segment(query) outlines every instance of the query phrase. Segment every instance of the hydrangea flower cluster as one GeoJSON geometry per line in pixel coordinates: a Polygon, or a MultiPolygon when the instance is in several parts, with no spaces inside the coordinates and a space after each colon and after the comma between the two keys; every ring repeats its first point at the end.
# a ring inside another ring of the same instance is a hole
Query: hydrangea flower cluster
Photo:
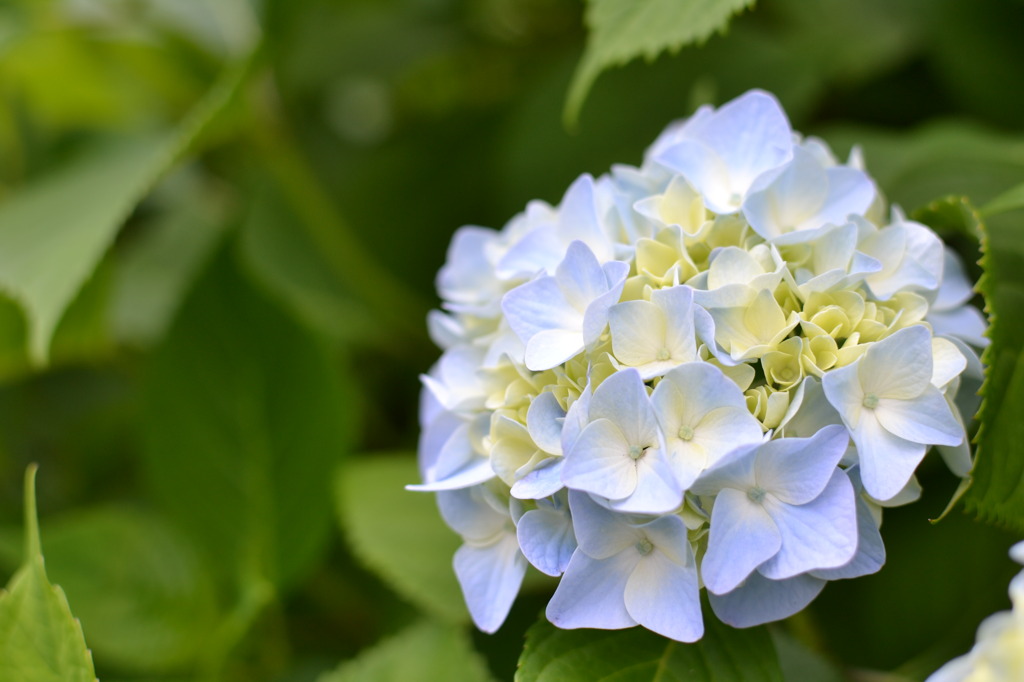
{"type": "MultiPolygon", "coordinates": [[[[996,682],[1024,679],[1024,571],[1020,571],[1011,581],[1009,591],[1013,610],[1000,612],[987,617],[978,628],[976,645],[968,653],[949,662],[929,677],[925,682],[996,682]]],[[[1011,558],[1024,565],[1024,542],[1019,542],[1010,549],[1011,558]]]]}
{"type": "Polygon", "coordinates": [[[702,637],[701,588],[720,620],[741,628],[786,617],[805,607],[829,581],[877,572],[886,557],[879,531],[882,508],[911,501],[920,493],[913,474],[930,446],[938,446],[952,471],[964,476],[972,464],[955,398],[963,373],[981,375],[974,347],[983,345],[984,318],[967,303],[973,293],[957,258],[930,229],[887,207],[856,152],[842,165],[822,141],[795,134],[778,102],[768,93],[754,90],[716,109],[705,107],[667,129],[647,151],[641,167],[615,166],[607,176],[577,178],[556,208],[535,200],[500,231],[470,226],[456,232],[437,282],[444,309],[429,315],[430,332],[445,353],[423,379],[419,460],[423,482],[408,488],[436,492],[442,517],[465,540],[453,562],[472,617],[481,630],[492,632],[504,622],[529,564],[560,580],[546,613],[557,627],[614,629],[640,625],[677,641],[692,642],[702,637]]]}

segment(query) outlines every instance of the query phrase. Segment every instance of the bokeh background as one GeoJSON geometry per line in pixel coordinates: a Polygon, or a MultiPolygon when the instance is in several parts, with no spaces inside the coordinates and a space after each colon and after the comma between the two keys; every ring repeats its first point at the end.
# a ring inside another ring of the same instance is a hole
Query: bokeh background
{"type": "MultiPolygon", "coordinates": [[[[465,223],[499,228],[532,198],[556,203],[576,175],[639,162],[644,149],[668,122],[757,86],[776,93],[798,130],[827,139],[842,157],[857,143],[884,193],[909,211],[953,193],[979,206],[1024,180],[1024,3],[1009,0],[764,0],[703,45],[606,72],[595,84],[572,131],[562,121],[567,88],[585,42],[582,2],[569,0],[8,0],[0,4],[0,307],[0,582],[21,565],[23,471],[35,461],[43,547],[50,579],[64,587],[103,681],[311,681],[342,664],[334,679],[372,679],[366,652],[402,656],[401,631],[411,624],[457,650],[474,677],[511,680],[525,631],[540,614],[553,583],[532,575],[507,624],[493,637],[472,632],[448,563],[459,540],[440,525],[432,500],[400,489],[416,479],[418,377],[438,355],[425,332],[425,314],[437,303],[432,284],[453,231],[465,223]],[[50,279],[73,284],[63,304],[50,279]]],[[[1009,605],[1005,587],[1015,570],[1005,552],[1017,536],[956,509],[934,526],[958,483],[933,454],[921,468],[922,501],[886,514],[887,565],[878,575],[830,585],[810,609],[775,630],[782,646],[831,664],[814,674],[853,679],[918,679],[969,648],[981,618],[1009,605]]],[[[1023,217],[1019,211],[992,218],[990,229],[1013,238],[1023,217]]],[[[978,245],[960,233],[946,235],[971,264],[978,245]]]]}

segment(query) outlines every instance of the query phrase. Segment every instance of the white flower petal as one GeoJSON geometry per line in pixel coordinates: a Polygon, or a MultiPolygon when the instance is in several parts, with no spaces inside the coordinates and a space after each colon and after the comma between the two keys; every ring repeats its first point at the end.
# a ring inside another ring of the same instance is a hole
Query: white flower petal
{"type": "Polygon", "coordinates": [[[891,499],[901,491],[910,479],[917,466],[924,457],[926,446],[897,437],[882,427],[875,415],[866,409],[857,428],[851,434],[857,447],[861,470],[861,475],[866,492],[877,500],[883,501],[891,499]]]}
{"type": "Polygon", "coordinates": [[[932,385],[941,390],[955,378],[961,374],[967,367],[967,358],[952,341],[939,337],[932,337],[933,371],[931,381],[932,385]]]}
{"type": "Polygon", "coordinates": [[[603,223],[598,212],[597,191],[593,178],[588,174],[583,174],[572,183],[563,197],[559,207],[558,231],[563,240],[567,243],[577,240],[587,245],[599,261],[611,260],[614,256],[611,242],[602,227],[603,223]]]}
{"type": "Polygon", "coordinates": [[[649,554],[641,558],[627,582],[624,595],[626,608],[630,616],[647,629],[674,640],[685,642],[694,642],[700,639],[704,632],[696,567],[692,564],[681,565],[670,560],[666,555],[656,549],[649,554]]]}
{"type": "Polygon", "coordinates": [[[599,419],[590,423],[582,432],[567,455],[562,471],[562,481],[568,487],[589,492],[612,499],[621,499],[633,493],[637,484],[637,471],[635,463],[629,456],[630,445],[626,440],[618,426],[606,419],[599,419]]]}
{"type": "Polygon", "coordinates": [[[634,492],[624,499],[613,499],[610,503],[611,507],[621,512],[651,514],[659,514],[672,511],[681,505],[683,496],[682,490],[663,451],[659,449],[651,449],[637,461],[637,484],[634,492]]]}
{"type": "Polygon", "coordinates": [[[821,495],[809,503],[797,506],[777,503],[768,496],[765,500],[765,508],[775,523],[782,537],[782,547],[778,553],[757,569],[765,577],[778,580],[789,578],[815,569],[836,568],[849,562],[856,552],[858,536],[857,518],[853,487],[845,473],[839,469],[833,469],[833,474],[821,495]]]}
{"type": "Polygon", "coordinates": [[[531,337],[526,346],[525,363],[528,368],[534,371],[541,371],[558,366],[581,352],[584,348],[583,336],[580,332],[560,329],[552,329],[540,331],[531,337]]]}
{"type": "Polygon", "coordinates": [[[549,276],[545,276],[523,284],[507,292],[502,299],[502,309],[510,327],[524,343],[528,343],[533,336],[541,331],[553,329],[572,329],[582,324],[582,310],[577,310],[566,301],[555,279],[549,276]]]}
{"type": "Polygon", "coordinates": [[[883,340],[871,345],[858,362],[858,375],[864,394],[873,394],[879,398],[913,398],[921,394],[926,386],[930,384],[932,373],[932,355],[931,334],[927,328],[921,325],[914,325],[896,332],[883,340]]]}
{"type": "Polygon", "coordinates": [[[770,441],[759,447],[755,461],[755,475],[758,486],[787,505],[802,505],[810,502],[819,496],[829,483],[849,443],[849,434],[843,426],[833,425],[824,428],[810,438],[781,438],[770,441]]]}
{"type": "Polygon", "coordinates": [[[863,410],[864,392],[860,382],[858,368],[859,361],[850,365],[826,372],[822,380],[822,389],[828,401],[835,409],[841,417],[843,421],[851,430],[857,428],[860,422],[863,410]]]}
{"type": "Polygon", "coordinates": [[[951,412],[948,402],[934,386],[928,385],[924,393],[916,398],[904,400],[880,398],[875,414],[881,426],[891,433],[906,440],[927,445],[947,445],[952,446],[960,444],[964,438],[963,428],[951,412]]]}
{"type": "Polygon", "coordinates": [[[657,419],[640,375],[634,369],[618,371],[601,383],[591,399],[588,416],[593,420],[604,418],[610,420],[620,428],[627,444],[646,447],[657,443],[659,431],[657,419]]]}
{"type": "Polygon", "coordinates": [[[667,358],[659,358],[658,353],[666,347],[666,320],[660,308],[649,301],[636,300],[619,303],[609,309],[609,323],[612,339],[613,353],[620,362],[628,366],[636,367],[667,358]]]}
{"type": "Polygon", "coordinates": [[[725,488],[716,497],[712,511],[707,551],[702,562],[702,577],[708,591],[717,594],[724,594],[734,589],[761,564],[776,554],[782,546],[782,538],[772,519],[761,505],[752,501],[745,491],[725,488]]]}
{"type": "Polygon", "coordinates": [[[592,301],[608,291],[607,281],[603,270],[595,255],[587,245],[580,241],[573,241],[569,246],[565,256],[556,270],[555,279],[564,300],[577,311],[585,311],[592,301]]]}

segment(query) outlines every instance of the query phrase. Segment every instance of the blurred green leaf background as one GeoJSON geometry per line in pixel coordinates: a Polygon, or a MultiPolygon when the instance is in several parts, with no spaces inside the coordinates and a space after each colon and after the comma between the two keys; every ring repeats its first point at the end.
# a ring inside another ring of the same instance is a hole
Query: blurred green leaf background
{"type": "MultiPolygon", "coordinates": [[[[843,156],[856,144],[884,194],[909,212],[947,194],[965,197],[978,208],[1024,182],[1024,3],[1003,0],[763,0],[699,46],[679,42],[704,36],[745,2],[712,3],[720,16],[707,29],[633,51],[650,62],[585,47],[584,5],[575,0],[8,0],[0,5],[0,579],[23,565],[23,472],[35,462],[45,577],[62,586],[104,682],[405,680],[513,678],[525,634],[543,608],[554,582],[532,575],[504,627],[492,637],[472,630],[449,564],[458,538],[444,527],[430,499],[400,489],[416,479],[418,377],[439,355],[426,336],[425,315],[437,303],[432,284],[454,229],[467,223],[499,228],[533,197],[556,203],[575,176],[635,162],[666,123],[759,86],[777,94],[798,130],[823,137],[843,156]],[[586,49],[580,80],[594,79],[571,132],[562,125],[567,92],[586,49]],[[596,76],[593,64],[628,63],[596,76]],[[411,672],[401,656],[423,661],[411,672]]],[[[1020,378],[1024,276],[1024,212],[1012,195],[985,215],[1002,336],[985,451],[993,453],[987,486],[933,527],[958,483],[931,455],[920,472],[923,501],[886,514],[887,565],[876,576],[835,583],[806,611],[772,630],[784,671],[859,679],[881,670],[915,681],[969,648],[981,618],[1008,605],[1006,586],[1015,569],[1005,551],[1024,531],[1024,500],[1013,484],[1024,466],[1020,378]],[[1006,498],[995,511],[985,500],[986,489],[1006,498]]],[[[937,225],[971,264],[979,255],[971,234],[937,225]]]]}

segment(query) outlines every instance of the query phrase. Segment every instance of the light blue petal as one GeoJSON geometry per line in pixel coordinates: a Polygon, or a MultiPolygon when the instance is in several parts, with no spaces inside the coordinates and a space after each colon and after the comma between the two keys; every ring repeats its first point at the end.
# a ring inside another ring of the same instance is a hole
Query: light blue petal
{"type": "Polygon", "coordinates": [[[562,454],[561,442],[562,430],[562,424],[566,415],[552,392],[544,392],[537,396],[531,403],[527,413],[527,428],[531,437],[536,445],[545,452],[558,455],[562,454]]]}
{"type": "Polygon", "coordinates": [[[836,568],[811,571],[811,575],[827,580],[849,579],[875,573],[885,564],[886,552],[882,538],[868,504],[860,495],[856,495],[858,538],[857,552],[847,564],[836,568]]]}
{"type": "Polygon", "coordinates": [[[571,321],[582,321],[582,311],[577,311],[566,301],[554,277],[543,276],[538,279],[523,284],[507,292],[502,299],[501,306],[510,327],[525,344],[534,336],[543,330],[572,328],[571,321]]]}
{"type": "Polygon", "coordinates": [[[851,433],[856,446],[864,488],[871,497],[883,502],[896,496],[904,487],[911,478],[918,465],[924,457],[927,447],[895,436],[881,426],[874,415],[865,410],[858,428],[851,433]]]}
{"type": "Polygon", "coordinates": [[[581,241],[572,241],[569,246],[564,258],[557,268],[555,278],[563,299],[577,311],[582,312],[596,299],[608,290],[607,280],[599,262],[589,247],[581,241]]]}
{"type": "Polygon", "coordinates": [[[561,575],[565,570],[571,557],[577,546],[571,519],[567,509],[559,510],[551,508],[539,508],[527,512],[520,518],[517,528],[517,534],[520,547],[527,560],[543,573],[553,576],[561,575]]]}
{"type": "Polygon", "coordinates": [[[627,580],[641,557],[639,553],[634,551],[622,552],[604,560],[593,559],[578,549],[573,555],[546,610],[546,616],[551,623],[563,629],[587,628],[608,629],[619,629],[635,626],[636,622],[629,614],[625,606],[624,597],[627,580]]]}
{"type": "Polygon", "coordinates": [[[786,618],[802,610],[821,592],[825,585],[826,581],[807,575],[801,575],[786,580],[776,581],[766,578],[755,572],[741,586],[725,595],[709,594],[710,605],[719,619],[728,624],[740,628],[751,627],[786,618]]]}
{"type": "Polygon", "coordinates": [[[570,491],[568,496],[575,534],[581,550],[595,559],[604,559],[619,553],[638,543],[643,537],[642,533],[628,522],[628,517],[604,507],[593,500],[588,494],[577,491],[570,491]]]}
{"type": "Polygon", "coordinates": [[[607,289],[599,296],[593,299],[587,307],[583,318],[582,331],[585,343],[588,348],[593,346],[599,339],[608,325],[609,313],[610,308],[618,302],[621,296],[629,270],[629,264],[617,261],[613,261],[605,264],[602,269],[606,277],[607,289]]]}
{"type": "Polygon", "coordinates": [[[831,478],[821,495],[809,503],[797,506],[780,503],[767,496],[765,500],[765,509],[775,523],[782,537],[782,546],[778,553],[757,569],[765,577],[777,580],[789,578],[815,569],[836,568],[849,562],[856,552],[858,540],[857,514],[853,488],[846,474],[841,469],[834,469],[831,478]]]}
{"type": "Polygon", "coordinates": [[[598,419],[589,424],[581,433],[568,454],[562,469],[562,481],[569,488],[586,491],[612,499],[621,499],[633,493],[637,484],[637,466],[629,454],[630,445],[623,436],[618,426],[607,419],[598,419]]]}
{"type": "Polygon", "coordinates": [[[683,492],[663,449],[654,449],[647,452],[637,463],[637,485],[632,494],[623,499],[613,499],[610,505],[618,511],[631,513],[658,514],[669,512],[677,508],[682,504],[683,492]]]}
{"type": "Polygon", "coordinates": [[[428,492],[447,491],[461,489],[476,485],[494,478],[495,474],[488,458],[475,456],[464,465],[464,467],[451,473],[445,477],[428,483],[407,485],[406,490],[421,492],[428,492]]]}
{"type": "Polygon", "coordinates": [[[677,564],[657,549],[640,559],[626,585],[624,597],[627,611],[639,624],[661,635],[681,642],[694,642],[700,639],[704,632],[696,567],[677,564]]]}
{"type": "Polygon", "coordinates": [[[705,496],[717,494],[720,490],[732,488],[746,491],[755,485],[754,466],[759,443],[747,443],[728,452],[702,473],[688,490],[697,495],[705,496]]]}
{"type": "Polygon", "coordinates": [[[448,525],[466,540],[485,544],[491,541],[506,529],[510,518],[508,514],[499,512],[487,498],[494,494],[484,485],[456,490],[439,492],[436,499],[442,517],[448,525]]]}
{"type": "Polygon", "coordinates": [[[549,497],[564,488],[561,477],[565,460],[561,456],[544,461],[536,468],[514,483],[511,489],[511,496],[520,499],[539,499],[549,497]]]}
{"type": "Polygon", "coordinates": [[[758,486],[788,505],[801,505],[809,502],[819,496],[829,482],[849,443],[849,436],[845,427],[838,425],[825,426],[810,438],[781,438],[770,441],[760,446],[755,459],[755,477],[758,486]]]}
{"type": "Polygon", "coordinates": [[[502,625],[520,588],[528,564],[518,547],[516,536],[507,532],[495,543],[485,546],[463,545],[456,552],[453,565],[474,623],[484,632],[493,633],[502,625]]]}
{"type": "Polygon", "coordinates": [[[707,551],[702,561],[702,578],[709,592],[724,594],[734,589],[760,565],[776,554],[782,546],[782,538],[774,522],[761,505],[752,501],[746,492],[726,487],[716,497],[712,511],[707,551]]]}

